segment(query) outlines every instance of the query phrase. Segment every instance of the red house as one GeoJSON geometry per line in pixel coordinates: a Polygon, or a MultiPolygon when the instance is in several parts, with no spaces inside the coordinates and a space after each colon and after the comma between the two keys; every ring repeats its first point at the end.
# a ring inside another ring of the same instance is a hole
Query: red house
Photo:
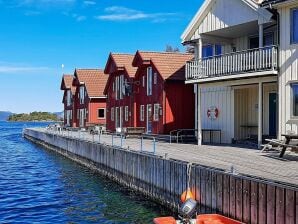
{"type": "Polygon", "coordinates": [[[69,127],[73,126],[73,108],[74,110],[73,97],[74,97],[76,88],[72,85],[73,79],[74,78],[73,75],[68,75],[64,74],[62,78],[61,85],[60,89],[64,91],[62,103],[64,104],[64,126],[69,126],[69,127]]]}
{"type": "Polygon", "coordinates": [[[95,124],[106,125],[106,96],[104,93],[104,88],[107,81],[107,77],[102,70],[98,69],[76,69],[74,73],[73,85],[76,86],[76,90],[74,100],[74,105],[76,109],[73,114],[74,114],[74,127],[86,127],[89,125],[95,124]]]}
{"type": "Polygon", "coordinates": [[[136,109],[135,118],[137,127],[145,127],[147,133],[160,134],[168,134],[170,131],[178,129],[190,129],[194,128],[195,110],[194,99],[194,91],[193,87],[189,85],[185,85],[185,63],[193,58],[192,54],[173,53],[161,52],[163,53],[137,51],[133,60],[133,66],[138,68],[137,69],[134,82],[136,83],[134,91],[135,95],[136,109]]]}
{"type": "Polygon", "coordinates": [[[105,87],[104,94],[107,95],[107,129],[113,131],[118,130],[122,130],[123,127],[135,127],[134,114],[134,99],[133,88],[134,78],[136,70],[132,65],[134,55],[126,54],[119,54],[111,53],[106,64],[105,73],[109,75],[107,83],[105,87]]]}

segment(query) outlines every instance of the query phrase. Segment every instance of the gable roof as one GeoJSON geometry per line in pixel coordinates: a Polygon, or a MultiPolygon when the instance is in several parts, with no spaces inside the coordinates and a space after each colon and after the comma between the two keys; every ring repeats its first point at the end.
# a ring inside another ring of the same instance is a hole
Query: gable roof
{"type": "MultiPolygon", "coordinates": [[[[191,37],[196,30],[207,15],[211,10],[213,5],[216,3],[216,0],[205,0],[194,17],[189,24],[181,36],[182,42],[183,43],[189,41],[191,37]]],[[[239,0],[248,6],[257,13],[258,17],[263,20],[266,21],[270,20],[270,19],[272,15],[266,9],[260,8],[260,3],[264,0],[239,0]]]]}
{"type": "Polygon", "coordinates": [[[73,95],[75,92],[75,86],[73,86],[73,82],[74,76],[70,74],[64,74],[62,77],[62,79],[60,89],[62,90],[66,90],[70,89],[73,95]]]}
{"type": "Polygon", "coordinates": [[[84,84],[89,97],[92,98],[101,97],[105,97],[104,93],[104,88],[106,84],[108,77],[103,73],[105,72],[101,69],[75,69],[74,75],[76,79],[77,80],[74,80],[75,85],[77,85],[84,84]]]}
{"type": "Polygon", "coordinates": [[[114,72],[118,70],[126,70],[127,73],[129,77],[134,77],[137,69],[132,66],[132,62],[134,57],[134,55],[130,54],[114,53],[110,53],[108,60],[106,64],[105,71],[104,69],[105,74],[108,74],[114,72]],[[114,67],[114,70],[110,68],[113,63],[114,67]]]}
{"type": "Polygon", "coordinates": [[[155,52],[141,51],[137,51],[133,61],[133,66],[139,66],[137,61],[141,61],[142,64],[147,61],[154,65],[154,67],[158,70],[159,74],[163,77],[164,80],[168,79],[175,80],[185,80],[185,66],[186,62],[193,59],[194,58],[193,54],[182,53],[176,52],[155,52]]]}

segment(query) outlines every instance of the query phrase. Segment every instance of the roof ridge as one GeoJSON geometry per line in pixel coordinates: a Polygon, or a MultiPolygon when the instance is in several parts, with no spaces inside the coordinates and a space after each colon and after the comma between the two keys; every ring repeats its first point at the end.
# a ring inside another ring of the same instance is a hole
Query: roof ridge
{"type": "Polygon", "coordinates": [[[99,68],[75,68],[75,70],[103,70],[105,69],[99,68]]]}
{"type": "Polygon", "coordinates": [[[119,53],[111,52],[112,55],[127,55],[134,56],[134,54],[130,53],[119,53]]]}
{"type": "Polygon", "coordinates": [[[192,53],[182,52],[170,52],[160,51],[162,52],[154,51],[148,51],[138,50],[138,52],[143,53],[151,53],[166,54],[176,54],[180,55],[178,54],[183,55],[194,55],[192,53]]]}

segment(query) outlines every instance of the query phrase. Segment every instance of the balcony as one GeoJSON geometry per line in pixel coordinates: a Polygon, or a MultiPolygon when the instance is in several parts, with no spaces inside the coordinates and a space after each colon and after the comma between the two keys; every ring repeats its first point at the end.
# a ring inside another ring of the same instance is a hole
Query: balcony
{"type": "Polygon", "coordinates": [[[234,79],[251,77],[259,75],[277,74],[278,64],[278,48],[275,46],[265,46],[267,47],[246,50],[217,56],[214,56],[202,59],[190,61],[186,63],[186,82],[190,83],[195,82],[202,82],[217,81],[229,79],[234,79]]]}

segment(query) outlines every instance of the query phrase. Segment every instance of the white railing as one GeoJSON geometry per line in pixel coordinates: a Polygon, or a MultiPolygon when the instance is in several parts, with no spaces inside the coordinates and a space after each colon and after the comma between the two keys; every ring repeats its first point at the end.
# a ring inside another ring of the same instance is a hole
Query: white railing
{"type": "Polygon", "coordinates": [[[253,49],[221,55],[206,58],[198,60],[188,61],[186,64],[186,80],[204,79],[208,78],[226,76],[238,74],[242,73],[257,72],[261,71],[272,70],[276,71],[278,66],[278,50],[276,46],[269,46],[261,48],[253,49]]]}

